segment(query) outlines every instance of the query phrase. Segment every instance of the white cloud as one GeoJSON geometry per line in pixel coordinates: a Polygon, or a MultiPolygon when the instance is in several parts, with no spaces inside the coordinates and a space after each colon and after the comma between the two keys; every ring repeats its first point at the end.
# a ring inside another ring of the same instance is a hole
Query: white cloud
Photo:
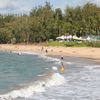
{"type": "Polygon", "coordinates": [[[90,2],[97,4],[99,7],[100,5],[100,0],[90,0],[90,2]]]}
{"type": "Polygon", "coordinates": [[[74,7],[78,5],[83,5],[87,3],[88,2],[94,3],[98,5],[99,7],[100,5],[100,0],[0,0],[0,14],[1,12],[5,13],[3,12],[8,13],[27,13],[35,6],[42,5],[40,4],[44,5],[45,1],[47,1],[51,2],[52,5],[53,3],[54,8],[58,7],[62,9],[63,11],[65,9],[66,5],[73,6],[74,7]]]}
{"type": "Polygon", "coordinates": [[[0,8],[3,9],[9,8],[7,9],[12,8],[17,8],[18,6],[16,1],[18,0],[14,1],[16,0],[0,0],[0,8]]]}
{"type": "Polygon", "coordinates": [[[0,12],[9,13],[14,13],[12,12],[17,13],[24,13],[22,12],[26,13],[30,11],[29,10],[31,9],[31,5],[30,7],[28,6],[31,4],[30,1],[35,1],[33,0],[29,0],[29,3],[28,0],[0,0],[0,12]]]}
{"type": "MultiPolygon", "coordinates": [[[[100,6],[100,0],[76,0],[76,4],[82,5],[83,5],[89,2],[89,3],[93,3],[99,6],[100,6]]],[[[77,6],[78,5],[76,5],[76,6],[77,6]]]]}

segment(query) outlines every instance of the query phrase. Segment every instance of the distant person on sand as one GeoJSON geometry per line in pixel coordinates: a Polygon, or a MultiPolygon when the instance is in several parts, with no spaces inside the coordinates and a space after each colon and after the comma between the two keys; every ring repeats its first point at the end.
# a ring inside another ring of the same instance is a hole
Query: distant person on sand
{"type": "Polygon", "coordinates": [[[42,47],[41,50],[42,51],[45,49],[42,47]]]}
{"type": "Polygon", "coordinates": [[[53,52],[53,49],[51,49],[51,52],[53,52]]]}
{"type": "Polygon", "coordinates": [[[48,53],[48,50],[46,48],[45,52],[48,53]]]}

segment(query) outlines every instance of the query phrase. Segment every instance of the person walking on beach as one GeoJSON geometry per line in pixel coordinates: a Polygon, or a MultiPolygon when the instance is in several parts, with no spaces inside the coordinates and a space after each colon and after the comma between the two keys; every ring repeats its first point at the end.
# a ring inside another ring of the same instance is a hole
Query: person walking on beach
{"type": "Polygon", "coordinates": [[[41,50],[42,51],[45,49],[42,47],[41,50]]]}
{"type": "Polygon", "coordinates": [[[48,53],[48,50],[46,48],[45,52],[48,53]]]}

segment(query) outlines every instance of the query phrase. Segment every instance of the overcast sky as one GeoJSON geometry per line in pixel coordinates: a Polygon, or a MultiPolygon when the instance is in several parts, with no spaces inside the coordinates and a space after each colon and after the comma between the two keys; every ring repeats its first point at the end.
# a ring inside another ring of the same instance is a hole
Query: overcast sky
{"type": "Polygon", "coordinates": [[[48,1],[50,2],[54,9],[57,8],[61,8],[63,11],[65,9],[67,5],[70,6],[74,7],[78,5],[82,6],[83,5],[87,3],[88,2],[96,4],[99,6],[100,6],[100,0],[0,0],[0,13],[2,14],[6,14],[10,13],[14,14],[23,13],[29,13],[32,8],[35,7],[39,6],[40,5],[45,5],[45,2],[48,1]]]}

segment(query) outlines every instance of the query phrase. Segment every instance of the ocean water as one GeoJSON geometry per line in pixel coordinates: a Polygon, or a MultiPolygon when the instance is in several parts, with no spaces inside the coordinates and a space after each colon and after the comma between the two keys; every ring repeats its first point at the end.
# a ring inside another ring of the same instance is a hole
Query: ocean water
{"type": "Polygon", "coordinates": [[[11,53],[9,52],[0,52],[0,100],[100,100],[100,64],[88,59],[79,58],[71,57],[64,57],[63,63],[64,63],[65,70],[64,74],[61,74],[59,71],[59,67],[61,62],[59,58],[61,57],[56,58],[46,57],[46,56],[33,53],[29,52],[18,53],[16,52],[11,53]]]}

